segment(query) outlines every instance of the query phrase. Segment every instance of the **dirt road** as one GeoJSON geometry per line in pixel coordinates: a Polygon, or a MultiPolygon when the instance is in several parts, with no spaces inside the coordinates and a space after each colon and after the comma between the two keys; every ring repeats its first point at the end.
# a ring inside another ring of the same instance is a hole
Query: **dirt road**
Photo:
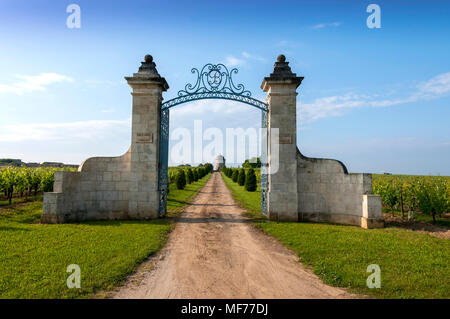
{"type": "Polygon", "coordinates": [[[241,214],[242,210],[234,201],[231,193],[218,173],[214,173],[205,186],[180,218],[164,249],[140,268],[137,273],[129,278],[124,286],[115,294],[113,298],[348,298],[352,297],[343,290],[325,285],[313,274],[303,268],[295,254],[285,248],[274,239],[253,228],[241,214]]]}

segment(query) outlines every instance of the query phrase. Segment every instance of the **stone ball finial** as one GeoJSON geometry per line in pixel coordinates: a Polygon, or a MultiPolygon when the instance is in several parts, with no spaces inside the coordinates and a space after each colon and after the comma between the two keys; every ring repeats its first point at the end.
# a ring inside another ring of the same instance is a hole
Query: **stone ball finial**
{"type": "Polygon", "coordinates": [[[285,55],[281,54],[277,57],[277,62],[285,62],[286,60],[286,59],[285,55]]]}
{"type": "Polygon", "coordinates": [[[148,55],[145,55],[144,59],[146,63],[150,63],[153,62],[153,57],[151,55],[147,54],[148,55]]]}

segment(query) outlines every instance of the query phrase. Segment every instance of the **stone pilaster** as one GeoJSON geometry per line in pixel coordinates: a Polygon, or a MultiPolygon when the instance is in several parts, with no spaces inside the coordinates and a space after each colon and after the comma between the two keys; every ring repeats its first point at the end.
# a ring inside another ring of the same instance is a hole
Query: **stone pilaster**
{"type": "Polygon", "coordinates": [[[132,89],[133,102],[132,109],[132,131],[130,177],[130,188],[128,208],[128,213],[130,218],[156,218],[158,215],[159,203],[158,180],[159,146],[160,112],[162,97],[162,92],[168,90],[168,85],[165,79],[159,75],[152,57],[147,55],[138,72],[133,74],[133,76],[125,78],[132,89]]]}
{"type": "Polygon", "coordinates": [[[268,137],[270,142],[268,148],[268,154],[269,172],[268,179],[269,183],[268,198],[268,217],[273,220],[286,221],[298,221],[298,215],[297,168],[296,123],[296,98],[297,94],[296,89],[301,83],[304,77],[298,77],[291,70],[286,61],[284,55],[280,55],[275,63],[273,72],[270,76],[265,78],[261,86],[264,91],[268,93],[267,100],[269,106],[268,119],[268,137]],[[275,139],[276,135],[276,128],[278,131],[278,141],[275,139]],[[276,152],[277,146],[274,144],[278,142],[279,153],[276,152]]]}

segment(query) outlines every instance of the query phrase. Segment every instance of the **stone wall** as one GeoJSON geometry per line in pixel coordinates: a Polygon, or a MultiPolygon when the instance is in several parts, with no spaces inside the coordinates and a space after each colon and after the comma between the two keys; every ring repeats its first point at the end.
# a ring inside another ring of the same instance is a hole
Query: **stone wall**
{"type": "Polygon", "coordinates": [[[366,228],[382,227],[383,223],[381,215],[381,202],[380,197],[372,194],[372,179],[371,174],[349,174],[344,164],[336,160],[311,158],[305,157],[297,148],[297,170],[298,206],[298,221],[327,222],[341,224],[357,225],[366,228]]]}
{"type": "Polygon", "coordinates": [[[50,193],[45,193],[44,197],[43,214],[41,218],[41,222],[46,223],[60,223],[91,220],[122,219],[133,218],[129,214],[130,167],[130,162],[131,152],[129,151],[121,157],[99,157],[89,158],[81,164],[77,172],[69,172],[61,171],[55,172],[54,191],[50,193]]]}
{"type": "Polygon", "coordinates": [[[146,56],[139,71],[126,79],[133,90],[132,115],[132,128],[131,145],[127,153],[118,157],[97,157],[89,158],[81,164],[77,172],[55,172],[54,192],[44,194],[44,202],[41,223],[60,223],[93,220],[132,219],[146,219],[157,218],[159,214],[160,193],[158,189],[159,141],[159,118],[163,91],[167,90],[168,86],[164,78],[160,77],[151,56],[146,56]]]}

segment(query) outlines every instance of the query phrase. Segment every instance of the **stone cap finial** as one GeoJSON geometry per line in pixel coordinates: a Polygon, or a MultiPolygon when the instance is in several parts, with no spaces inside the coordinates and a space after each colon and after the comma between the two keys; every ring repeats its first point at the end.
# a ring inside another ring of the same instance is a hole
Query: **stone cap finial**
{"type": "Polygon", "coordinates": [[[282,54],[281,54],[277,57],[277,61],[280,62],[285,62],[286,61],[286,57],[282,54]]]}
{"type": "Polygon", "coordinates": [[[144,62],[141,62],[141,65],[139,69],[138,73],[146,73],[146,75],[151,74],[155,76],[160,77],[160,76],[156,69],[156,65],[153,61],[153,57],[151,55],[147,54],[144,58],[144,62]]]}
{"type": "Polygon", "coordinates": [[[144,58],[144,62],[142,62],[137,73],[134,73],[132,77],[124,77],[133,88],[138,85],[142,85],[145,83],[159,83],[162,87],[165,92],[169,87],[165,79],[159,75],[158,70],[157,72],[155,61],[154,63],[153,58],[150,54],[146,54],[144,58]]]}
{"type": "Polygon", "coordinates": [[[300,85],[304,77],[297,77],[296,73],[293,73],[289,66],[289,62],[286,62],[286,57],[282,54],[277,56],[277,61],[275,62],[273,71],[269,77],[265,77],[261,87],[265,92],[268,88],[266,84],[275,82],[288,84],[288,83],[300,85]]]}
{"type": "Polygon", "coordinates": [[[275,62],[274,67],[274,69],[270,76],[271,77],[296,77],[296,74],[292,72],[290,67],[288,66],[289,62],[286,62],[286,57],[282,54],[280,54],[277,58],[277,62],[275,62]]]}

